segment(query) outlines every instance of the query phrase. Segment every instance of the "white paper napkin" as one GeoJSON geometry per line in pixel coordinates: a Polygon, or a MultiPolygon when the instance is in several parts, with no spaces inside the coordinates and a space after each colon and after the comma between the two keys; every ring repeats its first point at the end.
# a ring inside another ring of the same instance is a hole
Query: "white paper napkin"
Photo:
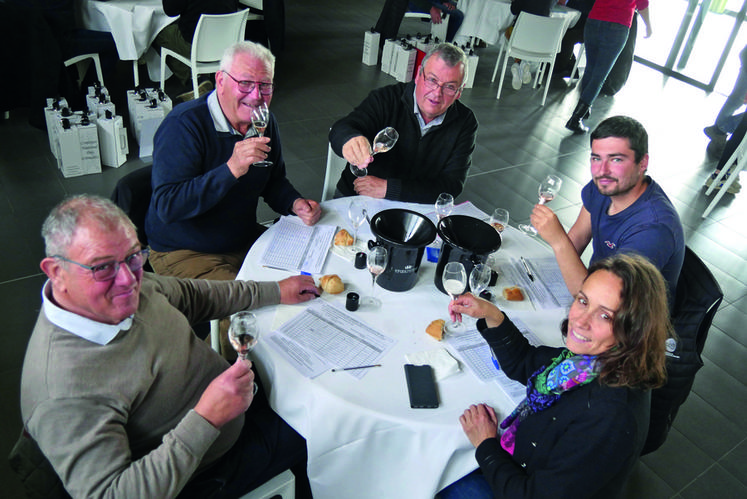
{"type": "Polygon", "coordinates": [[[416,365],[430,365],[433,369],[436,380],[444,379],[456,373],[460,372],[459,362],[444,348],[439,349],[410,353],[405,355],[407,362],[416,365]]]}

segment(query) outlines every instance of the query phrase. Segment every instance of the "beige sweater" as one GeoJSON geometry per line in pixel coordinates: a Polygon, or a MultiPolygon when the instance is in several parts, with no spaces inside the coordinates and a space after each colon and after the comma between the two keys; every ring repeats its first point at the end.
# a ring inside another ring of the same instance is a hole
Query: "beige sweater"
{"type": "Polygon", "coordinates": [[[180,280],[146,273],[143,279],[139,306],[131,329],[121,332],[107,345],[98,345],[51,324],[42,310],[30,339],[22,371],[21,407],[24,424],[54,467],[72,497],[165,498],[176,496],[196,470],[218,458],[233,445],[243,424],[243,415],[218,430],[192,410],[206,386],[229,365],[191,332],[190,324],[228,315],[239,310],[278,303],[280,298],[278,284],[234,281],[180,280]]]}

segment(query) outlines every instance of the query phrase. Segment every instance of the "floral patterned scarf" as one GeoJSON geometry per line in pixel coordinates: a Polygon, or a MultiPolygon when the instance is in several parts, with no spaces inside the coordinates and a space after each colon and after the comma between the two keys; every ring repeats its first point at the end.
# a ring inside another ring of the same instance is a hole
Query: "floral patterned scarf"
{"type": "Polygon", "coordinates": [[[553,405],[563,393],[588,383],[597,377],[595,366],[596,356],[584,355],[575,355],[569,349],[564,349],[560,355],[552,360],[549,366],[543,366],[539,369],[528,379],[526,388],[527,396],[501,424],[500,428],[505,430],[500,439],[501,446],[513,456],[516,432],[521,422],[530,415],[541,411],[553,405]]]}

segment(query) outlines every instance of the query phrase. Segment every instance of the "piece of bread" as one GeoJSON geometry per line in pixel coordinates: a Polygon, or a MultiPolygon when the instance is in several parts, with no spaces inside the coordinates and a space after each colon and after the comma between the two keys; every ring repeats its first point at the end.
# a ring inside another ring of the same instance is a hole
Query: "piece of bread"
{"type": "Polygon", "coordinates": [[[509,301],[524,301],[524,295],[519,287],[514,286],[510,287],[504,288],[502,293],[504,298],[509,301]]]}
{"type": "Polygon", "coordinates": [[[331,294],[338,294],[343,292],[345,288],[343,283],[340,277],[335,274],[330,275],[325,275],[320,278],[320,285],[324,292],[331,294]]]}
{"type": "Polygon", "coordinates": [[[441,341],[443,338],[443,331],[445,323],[445,320],[442,319],[438,319],[431,322],[426,328],[426,333],[438,341],[441,341]]]}
{"type": "Polygon", "coordinates": [[[348,231],[342,228],[335,236],[334,241],[335,246],[351,246],[354,242],[354,238],[350,235],[348,231]]]}

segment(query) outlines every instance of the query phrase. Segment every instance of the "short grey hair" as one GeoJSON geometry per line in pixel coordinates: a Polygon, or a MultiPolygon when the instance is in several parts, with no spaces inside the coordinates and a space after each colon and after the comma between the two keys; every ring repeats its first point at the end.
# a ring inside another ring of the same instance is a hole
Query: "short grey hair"
{"type": "Polygon", "coordinates": [[[224,53],[220,62],[220,70],[227,72],[231,70],[235,58],[239,55],[248,55],[261,61],[272,77],[274,77],[275,57],[270,50],[260,44],[249,41],[242,41],[229,46],[224,53]]]}
{"type": "Polygon", "coordinates": [[[68,197],[55,206],[45,220],[42,226],[41,234],[45,242],[45,252],[48,257],[56,255],[65,256],[75,236],[77,229],[85,223],[92,223],[108,230],[124,227],[129,228],[136,233],[136,227],[123,210],[110,200],[97,195],[87,194],[81,194],[68,197]]]}
{"type": "Polygon", "coordinates": [[[436,55],[450,67],[455,67],[460,64],[462,64],[462,80],[459,86],[463,85],[465,77],[468,71],[468,61],[466,53],[460,48],[450,43],[439,43],[431,48],[422,61],[421,68],[424,70],[426,63],[430,57],[436,55]]]}

